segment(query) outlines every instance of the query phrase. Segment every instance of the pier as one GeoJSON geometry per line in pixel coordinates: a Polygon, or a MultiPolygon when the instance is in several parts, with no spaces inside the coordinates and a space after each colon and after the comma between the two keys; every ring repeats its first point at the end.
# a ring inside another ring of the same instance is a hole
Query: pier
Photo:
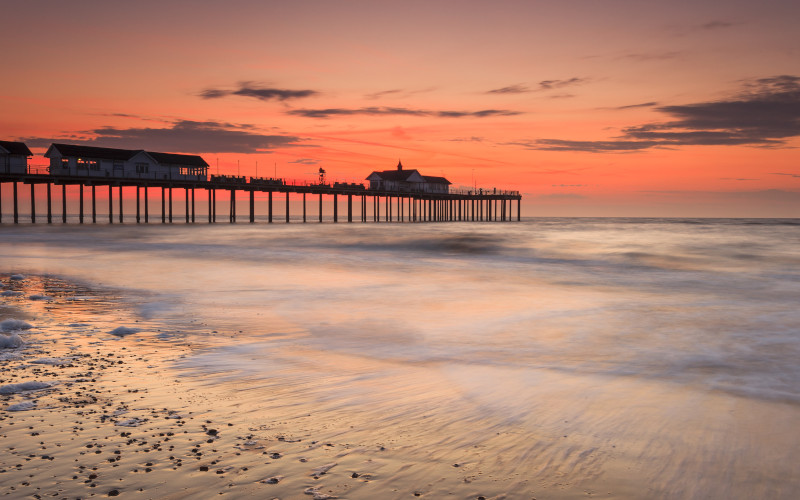
{"type": "Polygon", "coordinates": [[[273,223],[275,204],[285,200],[285,222],[290,223],[290,195],[302,203],[302,209],[295,217],[302,215],[302,222],[313,220],[322,223],[326,212],[331,222],[354,222],[354,216],[362,222],[501,222],[520,221],[521,194],[516,191],[486,190],[452,190],[440,193],[368,188],[360,184],[295,183],[280,179],[268,179],[251,177],[211,176],[207,179],[183,180],[63,175],[28,168],[24,173],[0,172],[0,223],[21,223],[21,190],[30,191],[30,222],[67,223],[68,214],[67,197],[78,195],[78,223],[95,223],[105,218],[109,224],[124,222],[125,194],[135,189],[135,220],[138,224],[156,222],[164,224],[178,222],[173,213],[176,202],[183,205],[182,222],[189,224],[198,222],[217,223],[217,197],[224,192],[221,201],[228,201],[227,214],[219,214],[232,224],[238,222],[237,199],[248,200],[247,221],[255,223],[257,215],[266,217],[268,223],[273,223]],[[2,187],[11,183],[12,213],[4,213],[3,208],[9,202],[2,199],[2,187]],[[107,197],[107,206],[98,207],[98,193],[102,190],[107,197]],[[160,199],[160,210],[151,214],[151,198],[160,199]],[[256,193],[266,194],[266,200],[256,204],[256,193]],[[196,201],[198,191],[206,195],[206,203],[196,201]],[[332,210],[323,211],[326,202],[332,210]]]}

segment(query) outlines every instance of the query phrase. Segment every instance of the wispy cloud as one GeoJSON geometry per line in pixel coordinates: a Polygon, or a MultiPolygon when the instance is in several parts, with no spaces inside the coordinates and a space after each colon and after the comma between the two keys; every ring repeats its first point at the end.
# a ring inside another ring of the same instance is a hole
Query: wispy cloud
{"type": "Polygon", "coordinates": [[[550,139],[542,139],[525,143],[515,143],[518,145],[531,149],[553,151],[573,151],[596,152],[614,152],[637,151],[651,148],[659,144],[654,141],[624,141],[620,140],[604,141],[581,141],[550,139]]]}
{"type": "Polygon", "coordinates": [[[398,115],[428,117],[457,118],[469,117],[480,118],[494,116],[510,116],[522,114],[517,111],[491,109],[474,111],[466,111],[430,110],[396,107],[363,107],[361,108],[335,108],[313,109],[295,109],[287,111],[287,114],[311,118],[327,118],[333,116],[364,115],[398,115]]]}
{"type": "Polygon", "coordinates": [[[491,94],[518,94],[531,92],[531,90],[527,85],[517,84],[487,91],[486,93],[491,94]]]}
{"type": "Polygon", "coordinates": [[[701,28],[705,30],[715,30],[729,28],[735,25],[735,23],[727,22],[726,21],[714,20],[701,25],[701,28]]]}
{"type": "Polygon", "coordinates": [[[470,137],[456,138],[450,139],[447,141],[454,142],[483,142],[485,138],[477,136],[472,136],[470,137]]]}
{"type": "Polygon", "coordinates": [[[295,90],[261,86],[252,82],[241,82],[238,89],[233,90],[209,88],[200,92],[199,96],[205,99],[215,99],[230,96],[240,96],[253,98],[265,101],[274,100],[283,101],[291,99],[305,98],[319,94],[319,92],[314,90],[295,90]]]}
{"type": "Polygon", "coordinates": [[[646,102],[644,103],[636,104],[619,106],[613,109],[623,110],[626,109],[630,109],[648,107],[653,107],[658,105],[658,103],[656,102],[646,102]]]}
{"type": "Polygon", "coordinates": [[[547,139],[509,143],[532,149],[559,151],[613,152],[636,151],[659,147],[673,147],[691,145],[749,145],[771,147],[782,146],[787,138],[800,136],[800,76],[782,75],[744,82],[743,90],[728,99],[680,105],[660,106],[656,110],[670,117],[670,121],[633,126],[622,129],[622,135],[612,140],[586,141],[547,139]]]}
{"type": "Polygon", "coordinates": [[[584,78],[574,77],[573,78],[561,80],[544,80],[539,82],[536,90],[543,91],[564,88],[564,87],[587,83],[588,80],[584,78]]]}
{"type": "Polygon", "coordinates": [[[287,163],[306,165],[315,165],[319,164],[319,161],[314,159],[308,158],[302,158],[291,161],[287,163]]]}
{"type": "MultiPolygon", "coordinates": [[[[260,134],[250,126],[211,121],[202,122],[185,120],[180,120],[165,128],[117,128],[105,127],[89,131],[84,135],[90,138],[78,139],[72,136],[68,142],[93,146],[132,149],[143,149],[167,152],[196,153],[267,153],[276,148],[296,146],[301,139],[294,136],[260,134]]],[[[32,137],[25,140],[35,147],[45,146],[63,139],[43,138],[32,137]]]]}
{"type": "MultiPolygon", "coordinates": [[[[515,84],[487,91],[484,93],[491,94],[519,94],[535,92],[542,92],[560,89],[570,86],[581,85],[587,83],[590,79],[577,77],[573,77],[568,79],[560,79],[542,80],[532,87],[524,84],[515,84]]],[[[556,97],[572,97],[572,94],[562,94],[556,97]]]]}
{"type": "Polygon", "coordinates": [[[787,176],[795,178],[800,178],[800,174],[792,173],[780,173],[774,172],[770,174],[772,175],[776,175],[787,176]]]}
{"type": "Polygon", "coordinates": [[[389,90],[381,91],[369,94],[365,96],[367,99],[377,99],[388,96],[400,94],[404,92],[402,89],[391,89],[389,90]]]}
{"type": "Polygon", "coordinates": [[[435,90],[435,87],[427,87],[429,88],[413,89],[391,89],[370,93],[364,95],[366,99],[374,100],[386,97],[395,98],[406,98],[417,94],[428,93],[435,90]]]}

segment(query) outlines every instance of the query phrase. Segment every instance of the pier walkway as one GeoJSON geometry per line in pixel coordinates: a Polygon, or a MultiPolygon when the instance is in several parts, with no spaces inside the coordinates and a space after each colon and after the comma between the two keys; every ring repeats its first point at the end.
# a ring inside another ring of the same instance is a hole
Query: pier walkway
{"type": "Polygon", "coordinates": [[[173,216],[173,204],[183,202],[183,218],[186,223],[194,223],[203,216],[210,223],[217,222],[217,195],[226,192],[227,214],[220,214],[232,223],[237,222],[237,201],[239,194],[249,199],[249,222],[255,222],[257,213],[256,193],[267,193],[265,212],[268,222],[273,222],[274,194],[285,194],[285,222],[290,222],[290,194],[295,194],[294,201],[302,200],[302,223],[311,217],[307,209],[307,197],[317,206],[314,218],[323,223],[323,199],[331,205],[332,222],[340,222],[340,205],[346,202],[342,215],[350,223],[356,214],[362,222],[380,222],[516,221],[520,220],[521,195],[518,191],[482,190],[452,190],[446,193],[395,191],[367,189],[361,184],[328,184],[288,183],[284,180],[213,175],[207,180],[167,180],[114,177],[86,177],[53,175],[29,169],[27,173],[0,173],[0,224],[10,219],[17,225],[20,221],[20,190],[30,188],[30,222],[45,221],[49,223],[60,217],[62,224],[67,222],[69,197],[78,198],[78,223],[97,223],[99,217],[108,217],[108,223],[122,222],[125,208],[123,187],[129,194],[135,188],[135,223],[149,223],[153,215],[163,223],[171,223],[179,218],[173,216]],[[12,214],[3,213],[2,186],[7,183],[12,184],[12,214]],[[98,189],[107,189],[107,210],[98,213],[98,189]],[[198,189],[207,195],[207,209],[201,214],[195,197],[198,189]],[[160,195],[160,210],[151,215],[151,197],[160,195]],[[54,198],[61,204],[60,209],[54,214],[54,198]],[[354,202],[361,204],[359,209],[354,211],[354,202]]]}

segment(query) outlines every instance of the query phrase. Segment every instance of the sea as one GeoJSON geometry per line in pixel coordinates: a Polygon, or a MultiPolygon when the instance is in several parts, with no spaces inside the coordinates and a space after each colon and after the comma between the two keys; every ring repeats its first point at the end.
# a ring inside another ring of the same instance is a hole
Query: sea
{"type": "Polygon", "coordinates": [[[172,367],[184,377],[201,377],[206,384],[236,387],[230,397],[245,391],[287,422],[311,414],[329,436],[378,439],[406,449],[407,461],[422,463],[463,460],[507,487],[508,499],[535,490],[571,497],[612,495],[618,498],[800,498],[800,219],[526,218],[519,222],[383,223],[130,224],[0,225],[0,272],[54,276],[120,292],[145,321],[205,346],[172,367]]]}

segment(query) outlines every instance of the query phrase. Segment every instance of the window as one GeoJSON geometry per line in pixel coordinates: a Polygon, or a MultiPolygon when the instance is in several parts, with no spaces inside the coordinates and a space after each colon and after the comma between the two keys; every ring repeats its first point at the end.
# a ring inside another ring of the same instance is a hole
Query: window
{"type": "Polygon", "coordinates": [[[67,158],[61,158],[61,165],[62,169],[68,169],[69,167],[69,159],[67,158]]]}
{"type": "Polygon", "coordinates": [[[136,173],[140,174],[149,172],[149,164],[145,163],[136,163],[135,168],[136,166],[136,173]]]}
{"type": "Polygon", "coordinates": [[[100,164],[99,160],[92,160],[88,159],[78,158],[77,161],[77,170],[85,170],[100,171],[100,164]]]}

